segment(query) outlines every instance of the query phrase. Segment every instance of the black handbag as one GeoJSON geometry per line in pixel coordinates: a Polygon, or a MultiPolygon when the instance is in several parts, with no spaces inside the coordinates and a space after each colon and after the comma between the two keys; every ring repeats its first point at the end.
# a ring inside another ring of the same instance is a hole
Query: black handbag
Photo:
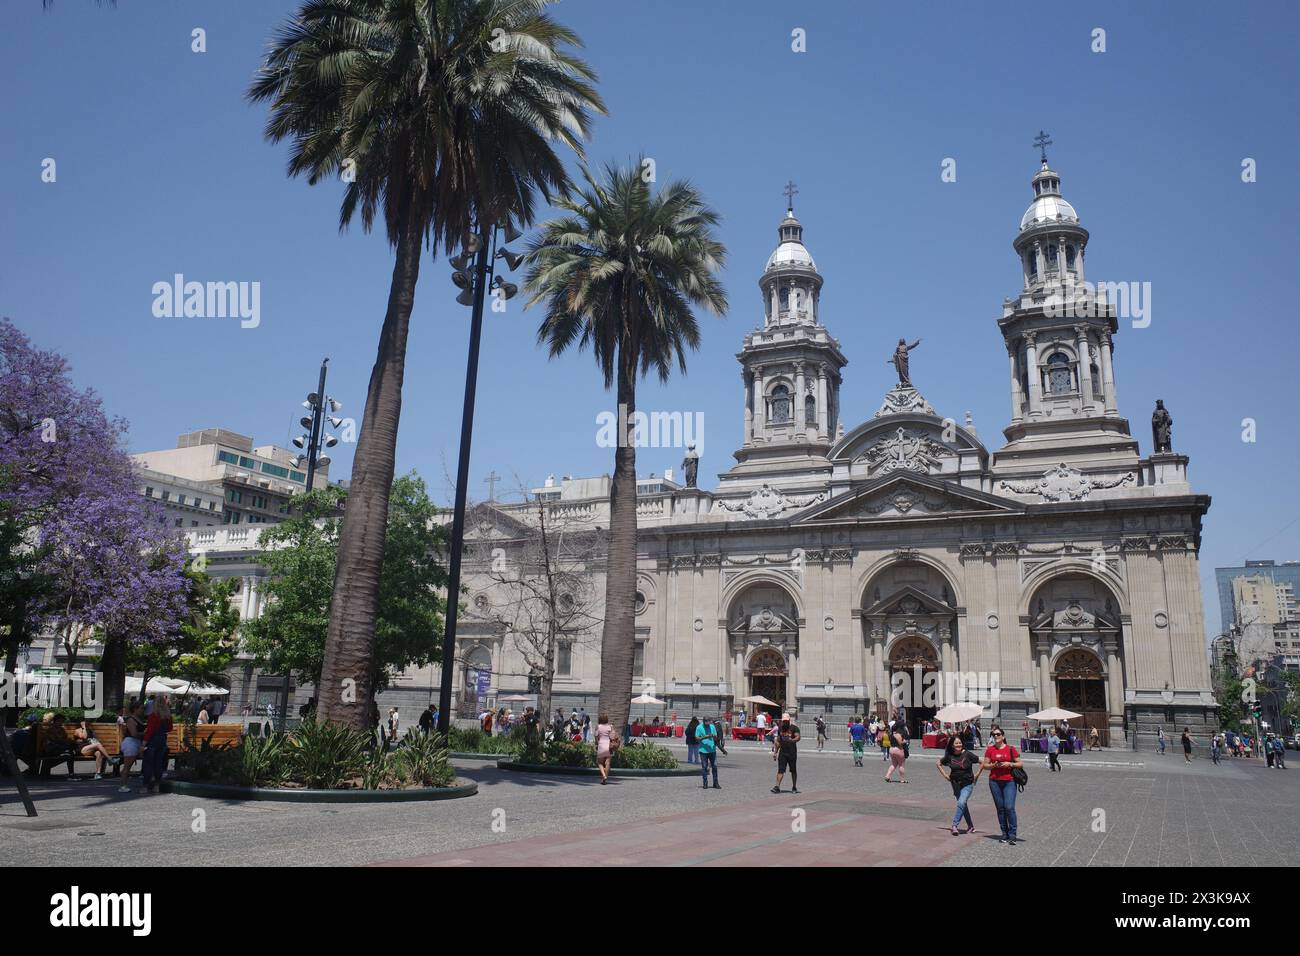
{"type": "Polygon", "coordinates": [[[1017,768],[1012,768],[1012,779],[1016,783],[1018,792],[1023,792],[1028,782],[1028,774],[1022,766],[1017,768]]]}

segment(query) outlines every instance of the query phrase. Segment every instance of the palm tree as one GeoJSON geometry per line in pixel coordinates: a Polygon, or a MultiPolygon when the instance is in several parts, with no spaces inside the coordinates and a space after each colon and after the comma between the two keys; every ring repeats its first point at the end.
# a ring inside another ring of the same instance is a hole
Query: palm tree
{"type": "Polygon", "coordinates": [[[728,307],[725,293],[715,274],[725,261],[726,249],[712,234],[720,216],[705,205],[700,193],[687,182],[671,182],[654,194],[638,166],[626,169],[607,166],[599,183],[584,169],[585,187],[555,205],[567,214],[548,222],[530,248],[527,285],[532,296],[529,306],[545,299],[546,314],[537,334],[554,358],[576,344],[580,351],[590,347],[608,389],[614,384],[619,410],[618,440],[610,499],[610,524],[601,661],[600,707],[618,728],[626,722],[631,699],[637,558],[636,453],[631,439],[637,379],[653,370],[661,381],[668,381],[674,361],[684,374],[686,350],[698,348],[699,332],[692,305],[722,316],[728,307]]]}
{"type": "Polygon", "coordinates": [[[465,248],[470,230],[480,233],[507,216],[524,225],[532,222],[534,194],[564,193],[570,182],[554,146],[562,142],[581,156],[593,112],[605,112],[589,65],[566,50],[581,45],[578,36],[544,14],[550,0],[305,0],[296,15],[281,27],[248,93],[250,100],[270,102],[266,138],[292,142],[288,173],[314,184],[338,175],[347,183],[341,206],[340,230],[359,212],[366,232],[381,212],[395,261],[378,350],[369,385],[342,528],[320,691],[320,717],[362,728],[368,719],[375,627],[408,332],[423,243],[448,255],[465,248]]]}

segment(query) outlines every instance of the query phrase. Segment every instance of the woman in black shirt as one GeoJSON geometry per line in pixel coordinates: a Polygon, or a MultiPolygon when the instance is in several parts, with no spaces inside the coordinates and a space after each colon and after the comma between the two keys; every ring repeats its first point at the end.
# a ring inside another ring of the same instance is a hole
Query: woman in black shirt
{"type": "Polygon", "coordinates": [[[938,760],[937,767],[941,775],[950,782],[956,801],[956,808],[951,827],[951,833],[955,836],[959,834],[958,823],[964,818],[967,825],[966,833],[974,833],[975,829],[967,805],[975,783],[983,768],[981,762],[974,753],[966,748],[960,736],[952,736],[943,757],[938,760]]]}

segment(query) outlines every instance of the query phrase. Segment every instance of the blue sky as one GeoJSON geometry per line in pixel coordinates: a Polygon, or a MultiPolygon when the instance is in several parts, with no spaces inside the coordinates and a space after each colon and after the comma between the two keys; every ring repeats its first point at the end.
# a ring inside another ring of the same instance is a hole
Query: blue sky
{"type": "MultiPolygon", "coordinates": [[[[996,450],[1009,415],[1005,350],[995,324],[1002,300],[1022,284],[1011,244],[1038,160],[1029,142],[1041,127],[1056,141],[1049,155],[1087,229],[1089,278],[1152,282],[1151,327],[1122,326],[1115,342],[1119,403],[1148,454],[1150,408],[1162,397],[1175,418],[1174,448],[1190,455],[1194,489],[1213,495],[1201,557],[1209,628],[1219,620],[1211,569],[1253,557],[1300,558],[1295,306],[1298,295],[1297,56],[1300,10],[1294,3],[812,3],[565,0],[555,14],[582,35],[609,107],[588,150],[593,161],[653,156],[661,179],[690,177],[722,214],[732,312],[723,320],[705,318],[703,343],[685,377],[641,387],[640,408],[704,413],[703,486],[711,486],[742,438],[742,386],[735,352],[762,315],[756,280],[775,241],[786,179],[795,179],[806,241],[825,277],[821,316],[849,357],[841,403],[847,427],[872,415],[891,380],[886,360],[898,335],[925,338],[912,363],[914,380],[939,411],[959,419],[969,409],[985,443],[996,450]],[[1257,160],[1258,183],[1241,183],[1242,158],[1257,160]],[[957,160],[957,182],[940,182],[941,161],[957,160]],[[792,29],[807,31],[807,53],[791,52],[792,29]],[[1257,442],[1240,440],[1245,417],[1257,421],[1257,442]],[[1106,53],[1091,52],[1095,27],[1106,29],[1106,53]]],[[[114,9],[68,0],[43,13],[39,0],[10,0],[0,13],[3,131],[0,150],[0,313],[73,362],[75,377],[131,422],[132,450],[170,447],[183,431],[216,424],[285,445],[322,357],[331,356],[330,390],[355,415],[364,398],[393,263],[383,236],[336,230],[340,188],[285,179],[285,150],[262,140],[264,109],[242,99],[272,29],[294,5],[286,0],[124,0],[114,9]],[[151,286],[179,272],[199,281],[260,281],[262,323],[153,317],[151,286]],[[206,29],[208,53],[190,52],[192,28],[206,29]],[[57,160],[57,183],[40,182],[45,157],[57,160]]],[[[612,405],[587,354],[549,360],[534,344],[537,314],[512,310],[486,319],[470,493],[484,496],[488,471],[536,485],[549,474],[599,475],[612,469],[612,452],[596,445],[596,414],[612,405]]],[[[469,312],[454,303],[446,265],[425,261],[413,313],[398,466],[423,472],[440,495],[455,467],[469,312]]],[[[644,449],[637,458],[641,475],[680,465],[680,449],[644,449]]],[[[333,475],[347,474],[351,449],[340,445],[333,475]]]]}

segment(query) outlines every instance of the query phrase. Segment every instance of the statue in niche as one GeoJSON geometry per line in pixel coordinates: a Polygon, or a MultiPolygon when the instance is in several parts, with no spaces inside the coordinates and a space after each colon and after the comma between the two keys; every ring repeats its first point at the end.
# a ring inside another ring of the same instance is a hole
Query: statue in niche
{"type": "Polygon", "coordinates": [[[1152,418],[1154,449],[1157,453],[1171,451],[1172,423],[1172,418],[1164,406],[1163,400],[1157,400],[1155,409],[1152,418]]]}
{"type": "Polygon", "coordinates": [[[891,361],[895,368],[899,379],[898,386],[908,388],[912,387],[909,371],[909,352],[919,346],[921,340],[919,339],[909,345],[904,338],[900,338],[891,361]]]}

